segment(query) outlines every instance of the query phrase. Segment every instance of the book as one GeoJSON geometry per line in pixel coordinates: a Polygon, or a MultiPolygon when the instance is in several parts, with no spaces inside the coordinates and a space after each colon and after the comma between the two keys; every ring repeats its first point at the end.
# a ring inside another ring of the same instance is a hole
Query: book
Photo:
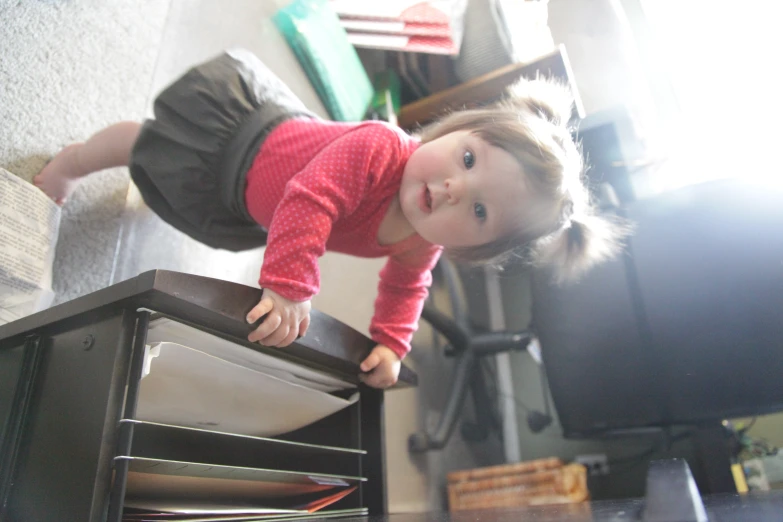
{"type": "Polygon", "coordinates": [[[463,32],[463,20],[468,0],[391,0],[381,3],[352,0],[331,0],[331,5],[339,17],[341,25],[347,32],[349,40],[356,47],[450,55],[459,55],[463,32]]]}
{"type": "Polygon", "coordinates": [[[346,32],[340,25],[338,17],[330,7],[328,0],[294,0],[293,2],[277,11],[273,18],[275,24],[281,32],[299,60],[332,118],[339,121],[359,121],[363,119],[373,95],[373,89],[369,78],[360,61],[355,49],[348,40],[346,32]]]}
{"type": "Polygon", "coordinates": [[[410,23],[424,23],[444,25],[450,25],[459,20],[467,5],[467,0],[388,0],[384,2],[368,2],[364,0],[331,0],[332,7],[340,18],[348,18],[372,20],[400,21],[410,23]]]}
{"type": "Polygon", "coordinates": [[[0,325],[11,322],[49,307],[56,295],[52,289],[53,265],[61,217],[61,209],[39,188],[6,170],[0,167],[0,254],[0,325]]]}
{"type": "Polygon", "coordinates": [[[435,37],[451,37],[451,28],[447,25],[432,23],[406,22],[400,21],[367,20],[344,18],[340,18],[340,25],[348,32],[360,33],[400,35],[415,35],[435,37]]]}
{"type": "Polygon", "coordinates": [[[435,54],[452,55],[459,54],[459,43],[451,37],[412,35],[404,35],[352,32],[347,32],[348,40],[355,47],[387,50],[435,54]]]}

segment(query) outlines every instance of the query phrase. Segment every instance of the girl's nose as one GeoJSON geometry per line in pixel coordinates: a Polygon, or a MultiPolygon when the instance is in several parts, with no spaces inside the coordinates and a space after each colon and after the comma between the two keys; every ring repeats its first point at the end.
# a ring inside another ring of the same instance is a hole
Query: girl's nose
{"type": "Polygon", "coordinates": [[[450,178],[444,181],[447,197],[447,202],[451,204],[457,204],[463,196],[464,190],[464,183],[460,179],[456,178],[450,178]]]}

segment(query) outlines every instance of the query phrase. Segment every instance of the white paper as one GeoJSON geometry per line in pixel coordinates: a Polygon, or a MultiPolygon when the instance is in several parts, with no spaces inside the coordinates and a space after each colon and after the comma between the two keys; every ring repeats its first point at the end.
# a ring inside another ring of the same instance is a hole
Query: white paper
{"type": "Polygon", "coordinates": [[[348,40],[354,46],[388,49],[405,49],[412,37],[400,35],[353,33],[347,33],[348,40]]]}
{"type": "Polygon", "coordinates": [[[55,297],[51,288],[52,270],[61,214],[60,208],[38,188],[0,167],[0,325],[47,308],[55,297]]]}
{"type": "Polygon", "coordinates": [[[149,345],[162,342],[171,342],[181,344],[238,365],[266,373],[287,381],[314,389],[328,392],[356,387],[352,383],[344,381],[326,373],[301,366],[251,349],[167,318],[158,318],[151,322],[148,330],[147,341],[149,345]]]}
{"type": "MultiPolygon", "coordinates": [[[[144,361],[150,372],[142,378],[136,418],[140,420],[253,436],[274,436],[301,428],[345,408],[357,400],[358,396],[347,400],[241,365],[237,364],[189,347],[164,341],[153,346],[147,351],[151,361],[144,361]]],[[[249,348],[239,347],[251,352],[249,348]]]]}
{"type": "Polygon", "coordinates": [[[341,19],[340,24],[346,31],[388,33],[394,34],[403,32],[405,29],[405,22],[389,21],[375,21],[365,20],[341,19]]]}
{"type": "Polygon", "coordinates": [[[331,0],[330,7],[341,17],[351,17],[373,19],[400,19],[406,11],[420,4],[425,4],[428,9],[427,14],[435,20],[428,19],[428,23],[436,23],[442,19],[447,19],[449,14],[463,4],[465,0],[429,0],[425,2],[421,0],[396,0],[381,2],[370,2],[366,0],[331,0]]]}

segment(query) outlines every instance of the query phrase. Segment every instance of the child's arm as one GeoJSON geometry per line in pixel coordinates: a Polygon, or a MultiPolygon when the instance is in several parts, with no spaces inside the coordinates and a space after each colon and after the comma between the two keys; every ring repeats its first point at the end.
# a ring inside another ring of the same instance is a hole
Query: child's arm
{"type": "Polygon", "coordinates": [[[370,335],[378,345],[360,365],[362,372],[370,372],[369,375],[360,375],[361,380],[371,386],[383,388],[395,384],[399,373],[402,359],[410,350],[410,341],[418,325],[419,317],[431,283],[431,270],[437,262],[441,249],[433,245],[427,245],[406,254],[390,257],[380,274],[380,281],[378,287],[378,296],[375,302],[375,312],[370,327],[370,335]]]}
{"type": "MultiPolygon", "coordinates": [[[[337,139],[319,152],[305,167],[288,181],[282,199],[277,205],[269,227],[269,233],[259,283],[266,291],[272,290],[283,314],[296,303],[308,302],[319,291],[320,279],[318,260],[324,253],[334,223],[351,215],[360,204],[365,194],[377,183],[378,179],[399,155],[400,144],[397,134],[385,128],[374,126],[355,130],[337,139]]],[[[275,331],[277,319],[269,316],[249,340],[253,341],[261,339],[262,344],[269,344],[264,337],[275,331]]],[[[284,336],[281,332],[270,340],[295,341],[292,331],[299,316],[294,314],[287,324],[289,332],[284,336]]],[[[271,308],[261,300],[255,319],[271,308]]]]}
{"type": "Polygon", "coordinates": [[[263,316],[268,315],[265,319],[247,338],[252,342],[259,342],[264,345],[269,346],[284,347],[289,345],[298,337],[305,335],[310,322],[309,314],[311,307],[310,300],[299,302],[291,301],[268,289],[264,289],[262,299],[247,315],[247,322],[251,324],[255,322],[263,316]]]}

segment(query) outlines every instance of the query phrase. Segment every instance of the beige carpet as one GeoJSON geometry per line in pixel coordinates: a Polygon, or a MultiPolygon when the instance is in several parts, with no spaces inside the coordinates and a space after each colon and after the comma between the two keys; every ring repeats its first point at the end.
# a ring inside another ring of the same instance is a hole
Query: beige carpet
{"type": "MultiPolygon", "coordinates": [[[[81,141],[108,124],[124,119],[139,120],[145,115],[164,26],[169,8],[170,0],[48,0],[0,0],[0,166],[29,181],[53,154],[70,142],[81,141]]],[[[62,302],[106,286],[111,278],[129,179],[126,169],[115,169],[92,176],[81,185],[64,209],[54,268],[55,302],[62,302]]]]}

